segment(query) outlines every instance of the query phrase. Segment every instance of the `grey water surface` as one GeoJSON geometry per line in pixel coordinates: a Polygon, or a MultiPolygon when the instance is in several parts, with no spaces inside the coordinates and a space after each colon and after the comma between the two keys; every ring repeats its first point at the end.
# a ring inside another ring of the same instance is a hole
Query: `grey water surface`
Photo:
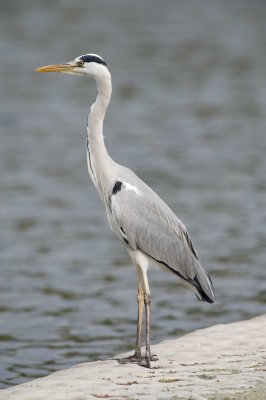
{"type": "Polygon", "coordinates": [[[10,0],[0,2],[1,41],[0,84],[0,210],[1,216],[0,251],[0,386],[4,387],[23,382],[78,363],[107,358],[134,347],[136,310],[136,280],[135,271],[125,250],[110,231],[99,200],[87,172],[85,152],[85,132],[87,111],[96,94],[95,84],[84,79],[60,74],[39,74],[34,71],[39,66],[67,61],[87,52],[98,53],[106,60],[113,76],[113,95],[104,127],[107,147],[115,160],[133,169],[169,204],[186,225],[204,266],[211,274],[216,292],[216,302],[212,305],[198,302],[193,293],[182,286],[174,275],[151,271],[149,275],[153,299],[152,308],[152,342],[177,337],[193,330],[215,324],[244,319],[265,312],[266,298],[266,50],[266,3],[262,1],[164,0],[135,1],[29,0],[21,1],[10,0]]]}

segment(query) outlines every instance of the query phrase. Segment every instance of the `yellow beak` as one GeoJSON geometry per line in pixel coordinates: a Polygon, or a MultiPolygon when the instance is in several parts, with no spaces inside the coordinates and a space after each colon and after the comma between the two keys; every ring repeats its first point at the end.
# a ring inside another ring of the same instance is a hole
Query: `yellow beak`
{"type": "Polygon", "coordinates": [[[57,72],[74,71],[72,70],[76,67],[68,64],[53,64],[55,65],[50,65],[41,67],[36,69],[37,72],[57,72]]]}

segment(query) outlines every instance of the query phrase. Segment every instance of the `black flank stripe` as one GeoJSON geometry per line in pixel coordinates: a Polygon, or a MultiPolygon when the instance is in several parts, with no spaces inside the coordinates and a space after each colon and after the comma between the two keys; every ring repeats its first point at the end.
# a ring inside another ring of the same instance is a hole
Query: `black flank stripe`
{"type": "MultiPolygon", "coordinates": [[[[146,254],[152,258],[159,263],[164,265],[170,270],[182,279],[193,285],[194,285],[199,292],[202,297],[203,302],[204,301],[206,301],[209,303],[213,303],[213,302],[206,294],[202,289],[197,277],[196,278],[196,275],[194,279],[185,278],[184,276],[164,262],[156,259],[150,255],[144,252],[146,254]]],[[[143,251],[142,249],[137,246],[139,250],[143,251]]]]}

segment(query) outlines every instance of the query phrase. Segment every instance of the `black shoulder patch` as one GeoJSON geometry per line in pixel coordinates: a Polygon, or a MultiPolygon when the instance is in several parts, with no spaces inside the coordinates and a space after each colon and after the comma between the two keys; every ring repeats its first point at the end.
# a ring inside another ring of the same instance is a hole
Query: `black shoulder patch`
{"type": "Polygon", "coordinates": [[[79,57],[79,59],[85,62],[90,63],[88,62],[93,62],[107,66],[107,65],[104,60],[102,60],[99,56],[90,54],[86,54],[88,55],[83,55],[79,57]]]}
{"type": "Polygon", "coordinates": [[[123,184],[124,183],[120,181],[116,181],[113,187],[112,191],[112,195],[114,195],[120,191],[121,191],[123,184]]]}

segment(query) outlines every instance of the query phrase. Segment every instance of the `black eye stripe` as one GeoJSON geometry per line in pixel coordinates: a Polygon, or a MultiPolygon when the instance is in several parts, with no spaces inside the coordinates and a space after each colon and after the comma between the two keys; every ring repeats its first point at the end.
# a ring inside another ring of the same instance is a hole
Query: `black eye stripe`
{"type": "Polygon", "coordinates": [[[93,55],[87,54],[89,55],[84,55],[78,58],[81,60],[88,63],[91,62],[93,62],[107,66],[107,64],[99,57],[93,55]]]}

